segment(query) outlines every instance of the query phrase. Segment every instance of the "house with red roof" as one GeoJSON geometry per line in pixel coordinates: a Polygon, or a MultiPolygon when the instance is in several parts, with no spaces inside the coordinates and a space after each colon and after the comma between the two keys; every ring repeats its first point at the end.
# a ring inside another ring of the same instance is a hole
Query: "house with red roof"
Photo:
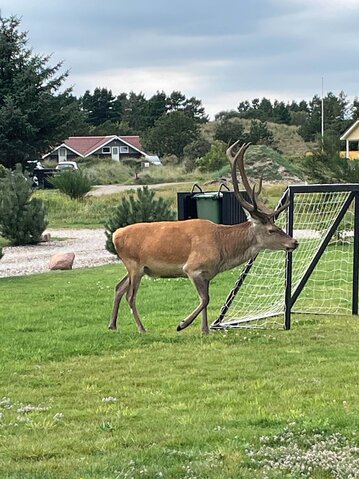
{"type": "Polygon", "coordinates": [[[69,137],[62,143],[41,158],[46,159],[51,159],[60,163],[66,161],[75,161],[81,158],[94,157],[101,159],[111,159],[115,161],[120,161],[132,159],[137,159],[146,162],[156,164],[162,164],[157,156],[147,155],[143,150],[139,136],[125,136],[109,135],[107,136],[79,136],[69,137]]]}

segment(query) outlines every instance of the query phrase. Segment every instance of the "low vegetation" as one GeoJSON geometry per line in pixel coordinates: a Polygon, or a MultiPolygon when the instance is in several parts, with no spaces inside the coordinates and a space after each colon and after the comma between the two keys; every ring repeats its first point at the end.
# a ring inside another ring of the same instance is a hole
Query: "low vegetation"
{"type": "Polygon", "coordinates": [[[105,159],[91,158],[88,158],[79,160],[79,167],[83,170],[85,175],[93,185],[122,184],[129,184],[133,182],[135,176],[131,167],[121,162],[117,162],[110,159],[109,160],[105,159]]]}
{"type": "Polygon", "coordinates": [[[42,234],[47,225],[46,213],[46,209],[42,200],[38,198],[33,197],[30,178],[27,174],[23,175],[21,165],[17,165],[15,171],[7,170],[5,176],[0,179],[0,236],[8,240],[11,245],[20,245],[35,244],[39,242],[42,234]]]}
{"type": "MultiPolygon", "coordinates": [[[[280,330],[241,330],[214,333],[206,339],[200,335],[199,321],[180,334],[175,331],[176,326],[198,300],[191,284],[186,280],[144,279],[138,298],[138,308],[150,333],[139,336],[125,301],[121,308],[118,333],[108,332],[107,325],[111,312],[114,286],[125,271],[119,264],[98,268],[1,279],[0,315],[2,332],[0,374],[0,477],[12,479],[119,478],[227,479],[300,478],[321,479],[358,477],[359,401],[357,382],[357,347],[358,321],[350,317],[324,317],[307,315],[288,332],[280,330]]],[[[239,272],[221,274],[211,285],[210,317],[214,319],[239,272]]]]}
{"type": "MultiPolygon", "coordinates": [[[[104,222],[111,217],[123,198],[126,198],[130,192],[101,196],[97,197],[93,196],[87,196],[82,200],[72,200],[66,195],[56,190],[38,190],[33,196],[42,200],[46,208],[49,227],[54,228],[75,228],[79,227],[88,228],[100,228],[104,227],[104,222]]],[[[156,192],[158,196],[169,201],[173,209],[176,210],[176,195],[178,191],[191,191],[193,184],[193,180],[192,182],[158,188],[156,192]]],[[[265,185],[263,195],[268,201],[270,206],[273,208],[285,189],[285,183],[279,183],[275,185],[265,185]]],[[[199,178],[198,181],[205,191],[218,190],[218,183],[208,184],[199,178]]],[[[217,173],[214,179],[218,178],[217,173]]]]}
{"type": "Polygon", "coordinates": [[[87,227],[102,227],[105,219],[111,214],[114,208],[118,205],[120,196],[118,195],[107,195],[103,197],[94,197],[88,196],[81,200],[73,199],[57,190],[38,190],[34,196],[42,200],[47,208],[48,214],[49,227],[54,228],[87,227]]]}
{"type": "Polygon", "coordinates": [[[79,199],[84,197],[91,189],[91,182],[81,169],[74,171],[64,171],[59,174],[55,176],[51,179],[51,183],[60,191],[68,196],[73,199],[79,199]]]}
{"type": "Polygon", "coordinates": [[[135,197],[132,193],[127,197],[122,197],[119,204],[105,224],[107,241],[106,242],[106,248],[111,254],[116,254],[112,239],[113,233],[119,228],[132,224],[142,222],[148,222],[174,220],[176,216],[175,212],[171,207],[171,201],[160,197],[156,197],[155,191],[151,190],[146,186],[137,190],[135,197]]]}

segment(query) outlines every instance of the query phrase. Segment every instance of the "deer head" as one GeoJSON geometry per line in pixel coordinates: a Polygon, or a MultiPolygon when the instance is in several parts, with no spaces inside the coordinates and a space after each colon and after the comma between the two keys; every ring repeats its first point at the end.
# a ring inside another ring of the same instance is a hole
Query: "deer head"
{"type": "Polygon", "coordinates": [[[231,173],[233,186],[235,195],[241,205],[248,213],[252,221],[256,228],[256,236],[261,245],[264,249],[278,250],[283,249],[290,252],[297,248],[298,242],[275,225],[275,219],[290,206],[290,201],[288,200],[281,206],[274,210],[269,209],[261,200],[259,196],[262,190],[263,174],[260,179],[258,189],[256,189],[256,185],[250,186],[245,170],[244,163],[244,155],[251,143],[244,143],[235,154],[234,151],[239,142],[237,141],[227,149],[227,156],[231,164],[231,173]],[[250,202],[244,199],[239,190],[239,183],[237,175],[237,169],[239,170],[244,188],[250,199],[250,202]]]}

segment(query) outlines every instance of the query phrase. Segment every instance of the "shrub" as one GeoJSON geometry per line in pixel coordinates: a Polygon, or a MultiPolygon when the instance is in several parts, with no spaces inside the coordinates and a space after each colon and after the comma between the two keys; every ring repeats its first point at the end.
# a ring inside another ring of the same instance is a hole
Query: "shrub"
{"type": "Polygon", "coordinates": [[[303,159],[302,166],[305,172],[312,181],[320,183],[326,183],[359,182],[359,162],[348,159],[339,157],[339,146],[338,137],[334,134],[329,132],[324,135],[323,141],[319,137],[316,147],[312,149],[311,153],[303,159]]]}
{"type": "Polygon", "coordinates": [[[46,211],[43,202],[37,198],[32,198],[32,193],[31,182],[27,173],[23,174],[21,165],[17,165],[15,171],[8,171],[3,179],[0,180],[0,235],[9,240],[11,245],[20,245],[35,244],[40,241],[41,235],[47,226],[46,211]]]}
{"type": "Polygon", "coordinates": [[[0,165],[0,178],[4,178],[5,177],[7,172],[7,168],[1,164],[0,165]]]}
{"type": "Polygon", "coordinates": [[[212,145],[210,151],[198,160],[198,165],[201,171],[213,171],[218,170],[227,165],[228,161],[226,155],[227,145],[223,142],[219,140],[215,140],[212,145]]]}
{"type": "Polygon", "coordinates": [[[81,170],[76,171],[65,171],[56,176],[51,179],[51,183],[58,189],[62,192],[74,199],[83,198],[91,189],[91,182],[84,174],[81,170]]]}
{"type": "Polygon", "coordinates": [[[155,192],[144,185],[143,189],[138,189],[136,193],[136,198],[132,193],[127,197],[122,198],[120,203],[105,225],[106,231],[106,249],[113,254],[117,254],[112,241],[112,234],[119,228],[130,224],[142,222],[149,222],[169,220],[173,220],[175,216],[170,206],[170,201],[162,198],[155,198],[155,192]]]}

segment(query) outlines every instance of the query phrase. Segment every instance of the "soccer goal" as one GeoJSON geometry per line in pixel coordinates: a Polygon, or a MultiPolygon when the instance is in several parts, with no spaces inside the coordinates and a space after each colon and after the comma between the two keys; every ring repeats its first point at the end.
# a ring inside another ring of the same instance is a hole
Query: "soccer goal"
{"type": "Polygon", "coordinates": [[[276,224],[298,240],[300,244],[297,250],[292,253],[264,251],[245,265],[221,309],[219,316],[211,325],[211,329],[226,329],[234,327],[265,327],[268,321],[290,330],[292,313],[301,314],[358,314],[359,221],[359,184],[334,184],[330,185],[290,185],[281,199],[282,204],[289,195],[291,201],[287,212],[279,217],[276,224]]]}

